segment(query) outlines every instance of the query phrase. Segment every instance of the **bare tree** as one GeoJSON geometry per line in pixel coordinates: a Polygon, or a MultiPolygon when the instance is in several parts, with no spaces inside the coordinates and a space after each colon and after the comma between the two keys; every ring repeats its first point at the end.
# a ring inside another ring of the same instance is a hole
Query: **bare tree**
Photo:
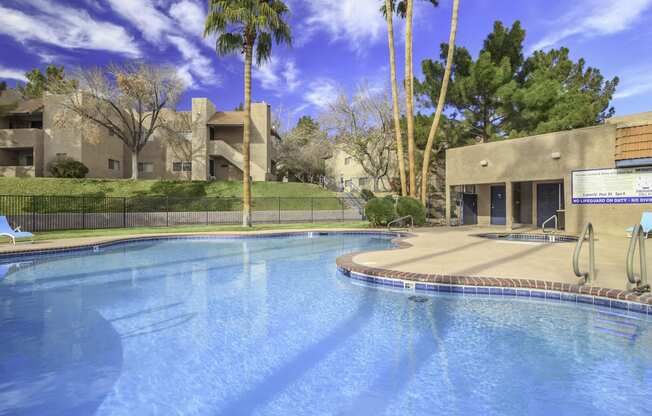
{"type": "Polygon", "coordinates": [[[174,108],[184,88],[182,83],[172,68],[152,66],[138,61],[121,65],[111,65],[105,68],[83,69],[78,72],[78,87],[75,92],[67,94],[62,106],[79,116],[81,120],[106,129],[110,134],[119,138],[132,152],[132,179],[138,179],[138,154],[157,131],[168,122],[166,118],[166,108],[174,108]]]}
{"type": "Polygon", "coordinates": [[[345,94],[341,93],[338,97],[329,107],[328,112],[322,116],[323,122],[335,136],[337,145],[346,153],[352,157],[373,180],[375,190],[379,190],[379,184],[387,178],[390,167],[390,163],[395,146],[392,118],[392,104],[387,93],[383,91],[379,92],[370,90],[368,86],[362,85],[358,89],[355,95],[349,100],[345,94]]]}
{"type": "MultiPolygon", "coordinates": [[[[193,129],[197,123],[192,121],[192,115],[190,111],[171,113],[165,112],[164,122],[161,126],[158,136],[165,145],[165,150],[171,152],[175,160],[184,161],[193,161],[198,152],[193,149],[191,137],[193,129]]],[[[192,172],[183,170],[188,180],[192,179],[192,172]]]]}
{"type": "Polygon", "coordinates": [[[308,125],[299,123],[297,126],[284,135],[282,142],[278,145],[277,156],[278,163],[277,167],[277,171],[279,175],[295,179],[301,182],[318,184],[326,175],[326,166],[325,159],[332,155],[332,151],[333,143],[328,137],[326,132],[320,128],[319,124],[308,125]]]}

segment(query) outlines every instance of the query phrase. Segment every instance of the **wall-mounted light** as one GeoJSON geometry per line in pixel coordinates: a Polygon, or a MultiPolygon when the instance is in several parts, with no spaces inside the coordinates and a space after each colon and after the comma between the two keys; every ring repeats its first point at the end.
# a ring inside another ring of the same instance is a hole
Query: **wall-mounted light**
{"type": "Polygon", "coordinates": [[[561,153],[559,152],[554,152],[551,154],[551,158],[556,160],[561,158],[561,153]]]}
{"type": "Polygon", "coordinates": [[[486,160],[481,160],[480,163],[481,166],[484,167],[488,166],[488,161],[486,160]]]}

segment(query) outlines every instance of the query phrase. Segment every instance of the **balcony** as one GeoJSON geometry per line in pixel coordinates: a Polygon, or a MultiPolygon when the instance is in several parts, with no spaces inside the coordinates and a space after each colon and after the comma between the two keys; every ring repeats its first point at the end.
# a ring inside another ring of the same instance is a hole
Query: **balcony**
{"type": "Polygon", "coordinates": [[[43,130],[35,128],[27,128],[23,129],[0,129],[0,148],[24,148],[29,147],[34,148],[41,145],[43,138],[43,130]]]}
{"type": "Polygon", "coordinates": [[[34,166],[0,166],[0,177],[36,177],[36,170],[34,166]]]}

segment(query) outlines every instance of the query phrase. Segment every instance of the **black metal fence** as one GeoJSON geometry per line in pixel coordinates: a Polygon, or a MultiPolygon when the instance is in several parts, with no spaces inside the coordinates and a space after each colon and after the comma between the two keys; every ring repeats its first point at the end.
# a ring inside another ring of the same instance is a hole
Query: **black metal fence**
{"type": "MultiPolygon", "coordinates": [[[[5,215],[13,226],[21,226],[22,230],[34,231],[165,226],[238,224],[242,223],[242,198],[202,197],[172,197],[160,196],[132,197],[78,196],[38,196],[0,195],[0,215],[5,215]]],[[[358,207],[342,199],[333,197],[257,197],[252,199],[252,222],[256,224],[275,223],[294,223],[361,220],[365,216],[358,207]]]]}

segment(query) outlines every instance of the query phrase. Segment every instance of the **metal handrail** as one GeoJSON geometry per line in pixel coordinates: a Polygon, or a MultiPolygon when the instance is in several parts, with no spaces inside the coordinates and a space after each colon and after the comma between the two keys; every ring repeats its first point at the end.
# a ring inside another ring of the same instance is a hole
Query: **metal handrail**
{"type": "Polygon", "coordinates": [[[556,213],[555,215],[554,215],[547,219],[542,223],[542,231],[545,235],[546,231],[546,224],[554,219],[555,226],[555,230],[557,230],[558,226],[558,218],[556,213]]]}
{"type": "Polygon", "coordinates": [[[387,224],[387,228],[390,232],[391,230],[391,225],[400,221],[401,221],[405,220],[409,218],[410,222],[410,227],[409,225],[408,229],[414,228],[414,223],[413,216],[411,215],[406,215],[408,216],[401,217],[391,221],[387,224]]]}
{"type": "Polygon", "coordinates": [[[587,222],[577,242],[573,255],[573,268],[575,275],[585,279],[585,283],[590,283],[595,281],[595,261],[594,238],[594,229],[592,223],[587,222]],[[579,259],[582,247],[588,235],[589,247],[589,272],[580,272],[579,259]]]}
{"type": "Polygon", "coordinates": [[[634,228],[631,236],[626,259],[626,272],[629,283],[635,286],[633,290],[638,293],[646,292],[650,290],[650,286],[647,282],[646,249],[645,251],[645,234],[641,225],[637,224],[634,228]],[[636,276],[634,272],[634,256],[635,255],[637,243],[639,247],[640,276],[636,276]]]}

